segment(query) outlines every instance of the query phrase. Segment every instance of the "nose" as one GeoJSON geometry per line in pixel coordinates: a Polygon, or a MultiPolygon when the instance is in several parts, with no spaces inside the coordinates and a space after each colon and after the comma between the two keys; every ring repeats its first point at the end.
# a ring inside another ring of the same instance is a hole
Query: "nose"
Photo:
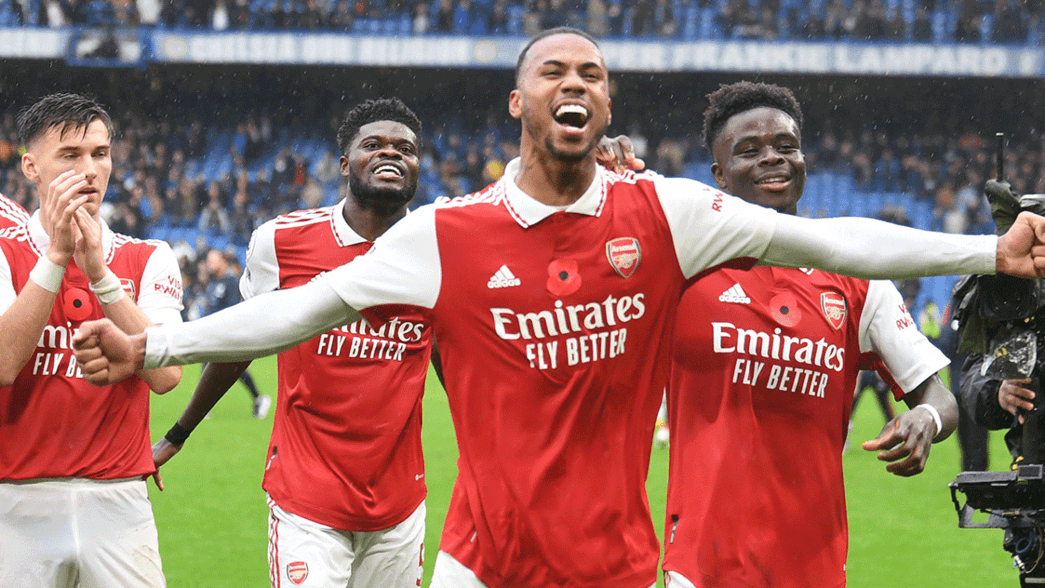
{"type": "Polygon", "coordinates": [[[379,153],[382,157],[389,158],[394,158],[399,159],[403,157],[397,146],[391,143],[386,143],[380,148],[379,153]]]}
{"type": "Polygon", "coordinates": [[[768,146],[763,149],[761,160],[759,161],[760,165],[768,166],[777,165],[784,162],[784,158],[776,149],[771,146],[768,146]]]}
{"type": "Polygon", "coordinates": [[[88,182],[94,181],[98,174],[97,166],[91,154],[85,154],[81,159],[77,171],[85,175],[88,182]]]}
{"type": "Polygon", "coordinates": [[[562,77],[562,90],[582,94],[585,92],[585,84],[580,72],[575,70],[570,70],[562,77]]]}

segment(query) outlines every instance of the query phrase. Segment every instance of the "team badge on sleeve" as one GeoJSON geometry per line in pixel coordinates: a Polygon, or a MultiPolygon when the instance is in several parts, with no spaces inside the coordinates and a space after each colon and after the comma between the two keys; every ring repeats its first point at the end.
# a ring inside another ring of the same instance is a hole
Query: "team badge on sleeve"
{"type": "Polygon", "coordinates": [[[308,575],[308,567],[305,561],[296,561],[288,564],[287,567],[287,575],[289,579],[293,584],[298,585],[302,584],[306,579],[308,575]]]}
{"type": "Polygon", "coordinates": [[[122,288],[127,296],[132,302],[136,302],[136,287],[134,282],[132,279],[122,278],[120,280],[122,288]]]}
{"type": "Polygon", "coordinates": [[[628,278],[632,276],[636,270],[641,260],[642,255],[640,244],[636,238],[622,237],[607,242],[606,247],[607,257],[611,265],[617,274],[624,278],[628,278]]]}
{"type": "Polygon", "coordinates": [[[825,292],[821,294],[821,308],[829,323],[836,330],[840,329],[846,320],[847,312],[847,306],[845,298],[840,294],[836,292],[825,292]]]}

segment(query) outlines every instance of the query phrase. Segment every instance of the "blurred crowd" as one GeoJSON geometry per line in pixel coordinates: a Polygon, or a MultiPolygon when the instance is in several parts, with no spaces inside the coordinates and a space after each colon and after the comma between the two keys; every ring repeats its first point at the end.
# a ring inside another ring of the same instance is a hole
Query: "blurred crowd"
{"type": "Polygon", "coordinates": [[[531,35],[543,29],[566,24],[587,30],[597,37],[634,37],[746,39],[881,40],[920,42],[982,42],[1010,44],[1039,40],[1045,6],[1043,0],[753,0],[167,0],[0,0],[0,12],[7,10],[19,24],[43,26],[109,25],[222,30],[232,29],[357,30],[401,34],[531,35]]]}
{"type": "MultiPolygon", "coordinates": [[[[94,80],[120,91],[100,98],[115,115],[118,134],[112,145],[113,171],[103,213],[114,230],[134,236],[183,239],[195,246],[196,234],[218,247],[244,248],[257,225],[284,212],[336,203],[344,190],[335,138],[344,110],[357,100],[343,91],[344,81],[312,86],[302,93],[303,79],[276,77],[281,73],[201,72],[198,79],[210,89],[200,90],[184,71],[122,72],[117,80],[94,80]],[[251,88],[272,88],[264,97],[251,88]]],[[[989,233],[993,228],[981,187],[995,171],[993,130],[1014,126],[1021,131],[1009,140],[1005,169],[1018,193],[1045,193],[1045,134],[1015,112],[1034,114],[1041,105],[1030,98],[1035,84],[1028,81],[1027,90],[979,100],[946,100],[960,91],[930,79],[923,88],[908,84],[909,101],[896,101],[888,86],[874,97],[872,84],[855,90],[858,96],[840,95],[833,83],[820,80],[796,87],[807,112],[803,138],[809,173],[843,176],[853,191],[901,194],[894,213],[907,217],[914,208],[903,203],[928,203],[934,217],[914,224],[955,233],[989,233]]],[[[413,206],[476,191],[500,177],[507,162],[518,155],[518,122],[506,116],[500,89],[511,83],[510,71],[480,80],[465,73],[444,76],[447,87],[432,87],[423,81],[410,91],[408,74],[387,82],[423,119],[420,185],[413,206]]],[[[701,144],[700,98],[717,85],[711,80],[696,78],[665,79],[654,88],[645,76],[623,76],[614,83],[615,125],[609,133],[628,135],[649,167],[663,174],[709,180],[710,157],[701,144]]],[[[37,198],[19,170],[19,148],[12,110],[0,115],[0,191],[32,212],[37,198]]],[[[393,94],[361,83],[351,83],[365,97],[393,94]]],[[[826,194],[843,204],[851,193],[826,194]]],[[[799,206],[803,213],[814,216],[826,213],[799,206]]],[[[315,73],[301,72],[302,78],[316,79],[315,73]]]]}

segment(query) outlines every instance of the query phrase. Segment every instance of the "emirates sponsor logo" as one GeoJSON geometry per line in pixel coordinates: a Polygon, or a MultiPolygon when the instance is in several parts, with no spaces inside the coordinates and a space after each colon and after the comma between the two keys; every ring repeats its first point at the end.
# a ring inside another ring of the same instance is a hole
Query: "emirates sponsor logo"
{"type": "Polygon", "coordinates": [[[821,308],[829,324],[836,330],[840,329],[846,320],[847,312],[847,306],[845,298],[840,294],[836,292],[825,292],[821,294],[821,308]]]}
{"type": "Polygon", "coordinates": [[[306,579],[308,575],[308,567],[305,561],[296,561],[288,564],[287,567],[287,574],[288,578],[293,584],[298,585],[302,584],[306,579]]]}
{"type": "Polygon", "coordinates": [[[725,291],[721,293],[718,299],[721,302],[739,304],[750,304],[751,300],[744,291],[739,283],[736,283],[725,291]]]}
{"type": "Polygon", "coordinates": [[[515,287],[521,285],[521,281],[516,277],[506,265],[502,265],[489,280],[487,285],[489,289],[515,287]]]}
{"type": "Polygon", "coordinates": [[[607,259],[617,274],[624,278],[630,278],[635,272],[641,260],[642,255],[640,244],[636,238],[624,237],[611,240],[606,245],[607,259]]]}
{"type": "Polygon", "coordinates": [[[823,338],[814,341],[808,338],[785,335],[780,328],[775,328],[772,333],[753,329],[745,329],[728,322],[712,322],[713,349],[715,353],[733,353],[760,358],[800,363],[812,367],[821,367],[840,372],[844,367],[845,349],[828,342],[823,338]]]}

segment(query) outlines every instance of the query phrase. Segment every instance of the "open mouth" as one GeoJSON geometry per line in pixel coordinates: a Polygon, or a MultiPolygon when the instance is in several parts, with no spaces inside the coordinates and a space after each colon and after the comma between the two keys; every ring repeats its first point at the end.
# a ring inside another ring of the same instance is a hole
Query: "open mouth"
{"type": "Polygon", "coordinates": [[[789,175],[775,175],[762,178],[755,182],[761,188],[771,191],[780,191],[785,189],[789,186],[791,179],[789,175]]]}
{"type": "Polygon", "coordinates": [[[395,165],[386,163],[380,165],[374,170],[373,175],[380,179],[395,180],[404,178],[404,174],[402,169],[395,165]]]}
{"type": "Polygon", "coordinates": [[[563,104],[554,112],[554,120],[559,124],[577,129],[583,128],[589,120],[590,116],[588,109],[582,105],[576,104],[563,104]]]}

